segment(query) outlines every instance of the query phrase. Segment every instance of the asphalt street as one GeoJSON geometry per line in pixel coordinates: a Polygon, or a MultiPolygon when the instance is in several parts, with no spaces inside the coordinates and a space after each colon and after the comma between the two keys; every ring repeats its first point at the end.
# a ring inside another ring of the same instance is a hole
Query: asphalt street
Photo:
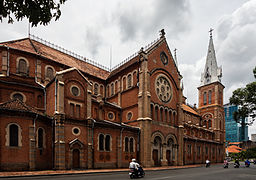
{"type": "MultiPolygon", "coordinates": [[[[256,165],[252,164],[249,168],[245,168],[242,163],[240,168],[234,168],[232,163],[229,167],[230,168],[224,169],[222,165],[213,165],[209,168],[201,167],[184,169],[168,170],[146,171],[146,176],[140,179],[155,180],[183,180],[187,179],[192,180],[197,180],[201,179],[210,180],[239,180],[243,179],[248,180],[256,180],[256,165]]],[[[130,179],[127,172],[116,172],[112,173],[100,173],[88,174],[66,175],[44,176],[27,177],[9,178],[2,178],[5,179],[39,179],[37,180],[45,179],[68,180],[66,179],[79,180],[121,180],[130,179]]]]}

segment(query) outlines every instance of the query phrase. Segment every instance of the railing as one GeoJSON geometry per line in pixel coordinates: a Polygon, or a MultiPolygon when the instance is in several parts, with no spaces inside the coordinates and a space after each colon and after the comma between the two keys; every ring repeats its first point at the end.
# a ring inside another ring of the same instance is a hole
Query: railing
{"type": "Polygon", "coordinates": [[[110,71],[110,68],[107,67],[100,64],[99,63],[82,56],[77,54],[73,52],[63,48],[50,42],[43,39],[34,35],[30,34],[30,38],[41,43],[54,49],[71,56],[75,58],[88,63],[95,66],[105,70],[108,71],[110,71]]]}
{"type": "MultiPolygon", "coordinates": [[[[135,53],[130,56],[120,63],[116,65],[112,68],[109,68],[100,64],[100,63],[94,61],[80,55],[68,50],[61,47],[43,39],[37,36],[30,34],[30,38],[43,44],[61,52],[71,56],[75,58],[88,63],[95,66],[105,70],[109,72],[111,72],[117,69],[132,59],[138,55],[138,52],[135,53]]],[[[146,51],[154,44],[159,41],[160,38],[158,38],[150,43],[144,47],[144,51],[146,51]]]]}

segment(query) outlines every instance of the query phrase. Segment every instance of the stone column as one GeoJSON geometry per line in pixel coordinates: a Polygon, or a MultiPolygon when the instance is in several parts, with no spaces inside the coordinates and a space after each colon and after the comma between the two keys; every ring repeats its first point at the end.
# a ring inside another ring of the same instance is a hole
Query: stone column
{"type": "Polygon", "coordinates": [[[162,153],[161,166],[167,166],[168,164],[166,157],[166,144],[163,144],[162,149],[162,153]]]}
{"type": "Polygon", "coordinates": [[[64,130],[64,115],[62,114],[55,114],[55,161],[54,168],[58,170],[65,169],[65,139],[64,130]]]}
{"type": "Polygon", "coordinates": [[[183,159],[183,153],[184,155],[183,151],[185,151],[183,148],[184,141],[183,137],[184,139],[184,127],[181,125],[179,125],[178,130],[178,143],[176,143],[180,145],[178,147],[177,151],[178,149],[177,156],[178,154],[177,159],[178,157],[177,161],[178,165],[184,165],[183,162],[184,164],[183,159]]]}
{"type": "Polygon", "coordinates": [[[140,59],[140,63],[139,80],[139,84],[138,105],[138,119],[141,130],[140,137],[140,160],[143,166],[145,167],[149,167],[153,165],[152,163],[151,150],[151,122],[152,120],[150,116],[150,104],[151,100],[150,87],[150,75],[148,69],[148,65],[147,56],[145,52],[144,53],[143,48],[142,48],[139,53],[140,59]]]}
{"type": "Polygon", "coordinates": [[[29,170],[35,170],[36,168],[36,147],[35,132],[35,127],[32,125],[30,125],[29,128],[29,170]]]}

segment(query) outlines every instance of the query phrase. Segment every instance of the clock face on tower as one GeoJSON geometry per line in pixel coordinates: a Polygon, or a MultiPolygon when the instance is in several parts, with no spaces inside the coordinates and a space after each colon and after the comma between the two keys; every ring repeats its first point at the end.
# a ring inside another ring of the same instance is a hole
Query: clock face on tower
{"type": "Polygon", "coordinates": [[[167,76],[163,74],[159,74],[161,75],[158,75],[155,81],[155,91],[159,100],[163,102],[163,103],[167,103],[171,100],[173,93],[171,83],[167,76]]]}

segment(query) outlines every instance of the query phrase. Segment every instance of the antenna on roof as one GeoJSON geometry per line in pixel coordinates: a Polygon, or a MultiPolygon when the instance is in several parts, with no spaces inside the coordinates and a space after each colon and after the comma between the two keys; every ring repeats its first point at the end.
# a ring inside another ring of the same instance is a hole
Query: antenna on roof
{"type": "Polygon", "coordinates": [[[110,70],[111,72],[112,64],[112,44],[110,47],[110,70]]]}

